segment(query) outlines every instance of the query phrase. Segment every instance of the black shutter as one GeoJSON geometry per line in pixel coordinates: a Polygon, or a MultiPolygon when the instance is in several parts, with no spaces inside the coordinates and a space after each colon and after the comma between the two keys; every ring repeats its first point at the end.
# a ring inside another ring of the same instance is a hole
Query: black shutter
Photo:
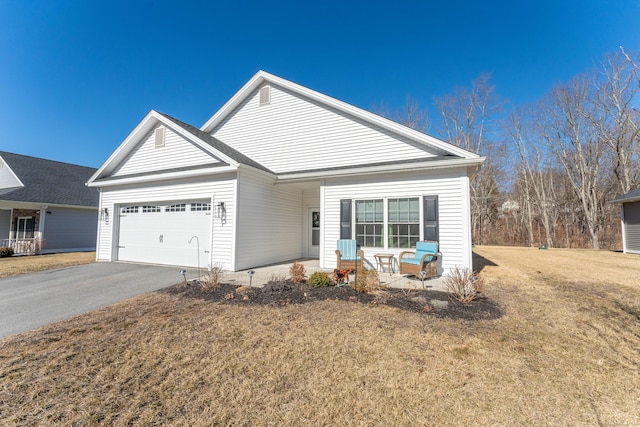
{"type": "Polygon", "coordinates": [[[352,229],[351,225],[352,211],[352,199],[340,199],[340,239],[352,239],[352,229]]]}
{"type": "Polygon", "coordinates": [[[434,196],[423,196],[423,216],[424,236],[424,240],[439,241],[438,209],[438,195],[434,196]]]}

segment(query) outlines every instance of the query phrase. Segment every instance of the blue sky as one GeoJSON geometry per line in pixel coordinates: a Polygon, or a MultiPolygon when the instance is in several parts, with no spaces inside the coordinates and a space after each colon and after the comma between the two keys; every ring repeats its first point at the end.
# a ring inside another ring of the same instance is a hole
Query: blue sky
{"type": "MultiPolygon", "coordinates": [[[[591,67],[603,54],[614,51],[622,44],[629,53],[640,50],[640,1],[456,1],[440,2],[420,1],[309,1],[303,2],[207,1],[76,1],[0,0],[0,150],[97,167],[104,161],[151,108],[199,127],[260,68],[367,110],[383,102],[392,108],[400,108],[409,94],[430,110],[433,97],[449,94],[455,86],[465,86],[483,72],[490,72],[498,94],[513,105],[535,101],[553,86],[591,67]]],[[[439,136],[435,126],[429,133],[439,136]]]]}

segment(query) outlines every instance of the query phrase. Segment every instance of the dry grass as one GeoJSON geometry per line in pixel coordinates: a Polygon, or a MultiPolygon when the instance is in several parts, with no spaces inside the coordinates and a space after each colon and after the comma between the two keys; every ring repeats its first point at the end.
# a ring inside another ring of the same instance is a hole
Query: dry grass
{"type": "Polygon", "coordinates": [[[640,325],[639,286],[617,271],[638,271],[640,257],[607,252],[481,247],[476,249],[488,296],[499,301],[506,313],[500,320],[475,322],[444,320],[390,308],[335,301],[281,307],[229,306],[157,293],[143,296],[39,330],[0,341],[0,424],[34,425],[65,424],[284,425],[628,425],[640,423],[640,325]]]}
{"type": "Polygon", "coordinates": [[[91,263],[95,261],[95,252],[73,252],[71,253],[66,253],[42,255],[24,256],[0,258],[0,278],[48,270],[70,266],[91,263]]]}

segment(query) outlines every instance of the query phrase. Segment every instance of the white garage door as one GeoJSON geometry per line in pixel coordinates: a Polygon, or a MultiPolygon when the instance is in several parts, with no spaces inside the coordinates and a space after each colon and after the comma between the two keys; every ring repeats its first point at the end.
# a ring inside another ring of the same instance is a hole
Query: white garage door
{"type": "Polygon", "coordinates": [[[181,201],[168,204],[142,204],[120,206],[118,254],[118,260],[126,261],[196,267],[206,267],[210,262],[209,255],[211,228],[211,205],[209,201],[181,201]]]}

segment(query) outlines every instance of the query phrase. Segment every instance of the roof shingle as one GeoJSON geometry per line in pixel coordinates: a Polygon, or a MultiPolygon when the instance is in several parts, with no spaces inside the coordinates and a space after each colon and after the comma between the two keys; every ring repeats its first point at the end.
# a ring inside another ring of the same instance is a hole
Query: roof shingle
{"type": "Polygon", "coordinates": [[[89,188],[85,184],[97,169],[93,168],[66,163],[1,151],[0,156],[23,183],[25,187],[0,195],[0,200],[77,206],[98,207],[99,193],[95,188],[89,188]]]}

